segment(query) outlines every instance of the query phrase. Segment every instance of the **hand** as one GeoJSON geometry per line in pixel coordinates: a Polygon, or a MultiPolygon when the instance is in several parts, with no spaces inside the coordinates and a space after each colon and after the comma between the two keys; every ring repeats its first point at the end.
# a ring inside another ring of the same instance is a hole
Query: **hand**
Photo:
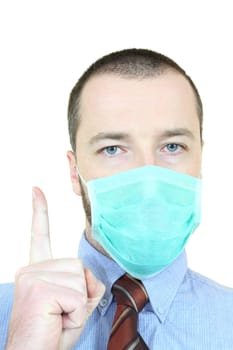
{"type": "Polygon", "coordinates": [[[47,204],[45,197],[41,190],[35,186],[34,191],[32,225],[30,256],[30,265],[19,270],[16,275],[14,300],[9,329],[8,341],[6,350],[16,350],[67,350],[72,348],[79,338],[87,320],[99,302],[104,293],[105,288],[101,282],[96,279],[90,270],[83,268],[82,263],[79,259],[52,259],[51,249],[50,245],[48,211],[47,204]]]}

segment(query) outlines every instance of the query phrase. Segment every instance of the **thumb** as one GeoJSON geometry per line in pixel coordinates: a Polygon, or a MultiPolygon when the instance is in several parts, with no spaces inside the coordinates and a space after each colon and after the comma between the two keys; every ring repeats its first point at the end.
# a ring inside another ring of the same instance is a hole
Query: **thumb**
{"type": "Polygon", "coordinates": [[[92,313],[99,303],[105,292],[105,287],[103,283],[97,279],[96,278],[93,273],[89,269],[85,268],[84,271],[86,281],[87,291],[88,300],[87,307],[87,314],[88,318],[92,313]]]}

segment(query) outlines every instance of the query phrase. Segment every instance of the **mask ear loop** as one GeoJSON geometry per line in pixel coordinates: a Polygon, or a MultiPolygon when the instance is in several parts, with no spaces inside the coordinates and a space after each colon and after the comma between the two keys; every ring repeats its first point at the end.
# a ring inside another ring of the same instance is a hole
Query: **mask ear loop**
{"type": "Polygon", "coordinates": [[[77,176],[81,179],[82,182],[86,187],[87,183],[84,179],[80,173],[80,172],[77,165],[74,167],[76,168],[76,172],[77,176]]]}

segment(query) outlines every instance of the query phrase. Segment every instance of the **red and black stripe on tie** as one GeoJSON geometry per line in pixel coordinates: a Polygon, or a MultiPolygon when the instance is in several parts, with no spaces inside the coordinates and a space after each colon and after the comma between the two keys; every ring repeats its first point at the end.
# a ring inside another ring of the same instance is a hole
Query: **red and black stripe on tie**
{"type": "Polygon", "coordinates": [[[133,278],[127,274],[125,274],[119,279],[115,282],[112,288],[112,292],[117,302],[117,307],[113,322],[108,345],[107,350],[150,350],[140,335],[137,330],[138,313],[141,311],[148,301],[148,296],[146,291],[142,283],[138,280],[133,278]]]}

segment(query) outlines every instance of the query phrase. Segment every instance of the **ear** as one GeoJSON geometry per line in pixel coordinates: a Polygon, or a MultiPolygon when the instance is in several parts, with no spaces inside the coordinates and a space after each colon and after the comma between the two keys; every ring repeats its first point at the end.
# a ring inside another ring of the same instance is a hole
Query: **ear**
{"type": "Polygon", "coordinates": [[[73,189],[73,190],[77,195],[81,196],[81,191],[79,179],[77,172],[76,163],[75,155],[73,151],[67,151],[67,155],[70,171],[70,177],[73,189]]]}

